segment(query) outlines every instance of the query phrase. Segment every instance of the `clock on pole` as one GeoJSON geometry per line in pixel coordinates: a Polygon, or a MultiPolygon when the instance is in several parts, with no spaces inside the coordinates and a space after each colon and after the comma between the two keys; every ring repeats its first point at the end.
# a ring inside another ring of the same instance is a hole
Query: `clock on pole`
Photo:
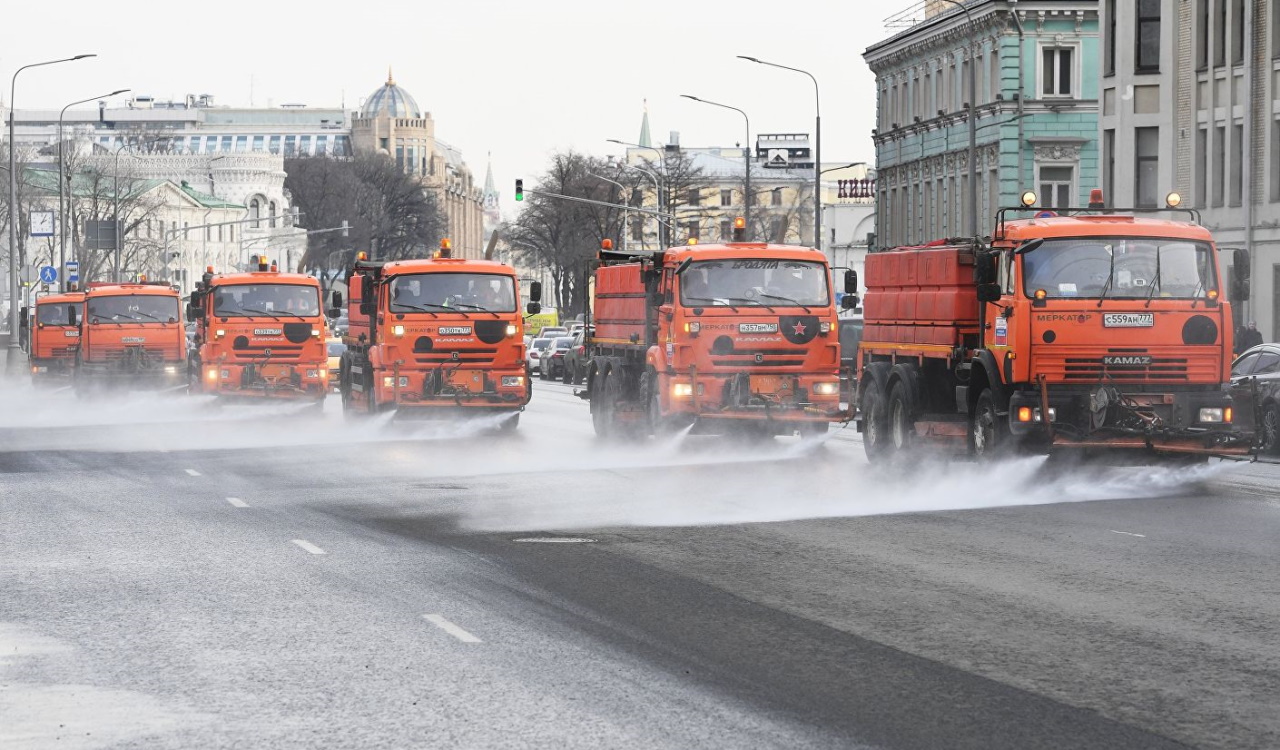
{"type": "Polygon", "coordinates": [[[30,236],[35,237],[52,237],[54,234],[55,222],[55,213],[52,211],[33,211],[29,213],[30,236]]]}

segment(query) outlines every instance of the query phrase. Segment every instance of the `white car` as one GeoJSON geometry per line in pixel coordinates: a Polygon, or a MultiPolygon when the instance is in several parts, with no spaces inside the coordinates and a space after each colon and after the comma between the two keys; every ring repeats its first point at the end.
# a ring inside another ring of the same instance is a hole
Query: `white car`
{"type": "Polygon", "coordinates": [[[538,338],[548,338],[552,339],[569,335],[567,328],[558,326],[556,327],[545,327],[541,329],[537,335],[538,338]]]}
{"type": "Polygon", "coordinates": [[[533,339],[527,347],[526,356],[526,361],[530,372],[540,372],[540,357],[548,350],[554,339],[549,338],[538,337],[533,339]]]}

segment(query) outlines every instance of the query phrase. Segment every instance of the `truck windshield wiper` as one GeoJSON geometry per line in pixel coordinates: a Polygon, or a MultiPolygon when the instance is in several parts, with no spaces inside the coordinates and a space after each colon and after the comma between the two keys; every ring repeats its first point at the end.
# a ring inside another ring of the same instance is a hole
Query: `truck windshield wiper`
{"type": "Polygon", "coordinates": [[[468,303],[456,302],[451,305],[443,306],[447,309],[456,308],[460,308],[479,311],[487,312],[496,318],[500,318],[501,316],[485,307],[468,303]]]}
{"type": "Polygon", "coordinates": [[[1114,277],[1115,248],[1110,251],[1110,265],[1108,278],[1101,291],[1097,306],[1101,307],[1112,284],[1114,277]]]}
{"type": "MultiPolygon", "coordinates": [[[[136,310],[135,313],[145,316],[153,320],[160,321],[160,318],[153,315],[144,311],[136,310]]],[[[130,315],[131,319],[136,320],[140,320],[140,318],[130,315]]]]}
{"type": "Polygon", "coordinates": [[[1148,294],[1144,307],[1149,308],[1154,294],[1160,282],[1160,248],[1156,247],[1156,263],[1155,274],[1151,285],[1151,289],[1148,294]]]}
{"type": "Polygon", "coordinates": [[[762,293],[760,296],[782,301],[786,302],[793,305],[802,307],[806,313],[810,313],[811,311],[809,307],[792,298],[766,293],[762,293]]]}
{"type": "MultiPolygon", "coordinates": [[[[425,307],[425,306],[410,304],[402,302],[394,302],[392,312],[398,312],[398,308],[404,308],[409,310],[427,313],[434,317],[438,317],[435,313],[425,307]]],[[[423,303],[439,309],[450,309],[445,306],[437,303],[423,303]]]]}
{"type": "Polygon", "coordinates": [[[683,298],[690,301],[697,301],[710,302],[714,304],[720,303],[722,299],[734,312],[738,312],[737,307],[728,302],[730,300],[739,298],[730,298],[726,297],[718,298],[695,296],[691,296],[685,295],[683,298]]]}
{"type": "Polygon", "coordinates": [[[270,316],[274,318],[284,315],[290,315],[301,319],[305,319],[305,317],[297,313],[289,311],[272,311],[246,308],[242,308],[241,312],[245,312],[270,316]]]}

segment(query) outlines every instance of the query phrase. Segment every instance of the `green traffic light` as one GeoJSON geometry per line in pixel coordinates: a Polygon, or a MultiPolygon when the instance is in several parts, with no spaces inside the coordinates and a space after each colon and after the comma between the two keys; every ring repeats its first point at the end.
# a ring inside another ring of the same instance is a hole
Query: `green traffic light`
{"type": "Polygon", "coordinates": [[[523,183],[522,179],[516,179],[515,183],[515,200],[519,202],[523,201],[523,183]]]}

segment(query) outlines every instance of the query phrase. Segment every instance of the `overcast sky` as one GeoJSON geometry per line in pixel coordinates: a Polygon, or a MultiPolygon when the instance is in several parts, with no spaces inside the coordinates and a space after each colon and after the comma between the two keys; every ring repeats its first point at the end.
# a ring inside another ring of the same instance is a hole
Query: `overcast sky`
{"type": "Polygon", "coordinates": [[[531,179],[543,170],[551,153],[569,148],[597,155],[621,152],[606,139],[637,140],[646,98],[655,142],[678,130],[682,146],[731,146],[745,138],[744,122],[737,113],[679,98],[683,92],[735,106],[749,113],[752,133],[813,131],[814,85],[803,75],[735,59],[748,55],[813,72],[821,88],[824,162],[875,160],[870,136],[875,110],[874,82],[860,55],[868,45],[886,37],[883,19],[916,3],[911,0],[795,0],[772,2],[527,0],[307,3],[224,0],[208,3],[159,3],[148,0],[66,0],[53,4],[35,2],[5,3],[0,63],[6,103],[10,78],[20,65],[82,53],[96,53],[98,58],[27,70],[17,79],[17,108],[60,108],[69,102],[122,88],[164,99],[209,92],[221,106],[300,104],[354,108],[384,82],[390,65],[396,79],[435,119],[437,136],[459,148],[480,181],[490,152],[504,212],[512,211],[513,178],[531,179]]]}

